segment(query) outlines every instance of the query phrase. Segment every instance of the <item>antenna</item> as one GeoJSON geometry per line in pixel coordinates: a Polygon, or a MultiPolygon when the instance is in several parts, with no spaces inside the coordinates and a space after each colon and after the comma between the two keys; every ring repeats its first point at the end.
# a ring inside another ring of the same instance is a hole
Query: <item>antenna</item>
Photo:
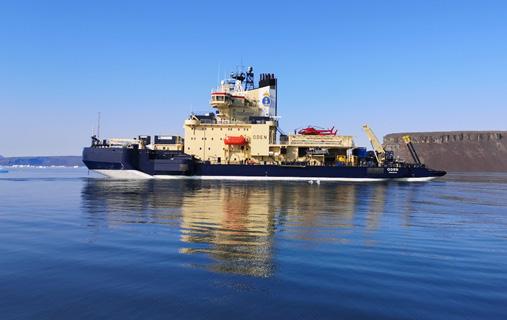
{"type": "Polygon", "coordinates": [[[240,63],[239,67],[238,65],[236,66],[237,72],[238,73],[242,73],[244,71],[243,58],[241,55],[240,59],[240,63]]]}
{"type": "Polygon", "coordinates": [[[218,66],[217,82],[218,86],[220,84],[220,80],[222,79],[220,79],[221,69],[221,63],[219,63],[218,66]]]}
{"type": "Polygon", "coordinates": [[[100,138],[100,126],[101,116],[101,112],[98,112],[97,127],[97,137],[100,138]]]}

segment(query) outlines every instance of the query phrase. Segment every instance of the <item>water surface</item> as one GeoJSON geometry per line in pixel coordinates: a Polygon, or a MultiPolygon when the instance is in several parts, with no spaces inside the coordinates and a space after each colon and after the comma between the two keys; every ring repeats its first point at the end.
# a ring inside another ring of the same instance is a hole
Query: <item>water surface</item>
{"type": "Polygon", "coordinates": [[[105,180],[89,174],[83,169],[15,169],[0,175],[0,319],[272,319],[507,319],[507,174],[457,174],[429,183],[323,183],[319,185],[300,182],[137,181],[105,180]]]}

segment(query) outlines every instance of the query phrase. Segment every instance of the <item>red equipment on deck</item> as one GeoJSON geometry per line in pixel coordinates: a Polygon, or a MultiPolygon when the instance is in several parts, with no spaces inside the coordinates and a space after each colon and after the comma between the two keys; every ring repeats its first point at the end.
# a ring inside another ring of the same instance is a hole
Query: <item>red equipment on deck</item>
{"type": "Polygon", "coordinates": [[[224,139],[224,143],[227,145],[243,145],[247,144],[247,140],[244,136],[240,135],[242,136],[228,136],[224,139]]]}
{"type": "Polygon", "coordinates": [[[331,129],[316,129],[315,127],[309,126],[309,127],[301,129],[298,132],[298,134],[307,135],[336,135],[337,131],[336,129],[335,131],[333,126],[331,129]]]}

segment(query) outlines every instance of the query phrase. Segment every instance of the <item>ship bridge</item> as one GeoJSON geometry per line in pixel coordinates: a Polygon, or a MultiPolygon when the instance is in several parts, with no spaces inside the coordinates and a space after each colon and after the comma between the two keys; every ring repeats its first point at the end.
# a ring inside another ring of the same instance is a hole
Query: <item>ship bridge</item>
{"type": "Polygon", "coordinates": [[[277,114],[276,105],[276,79],[274,74],[261,74],[257,88],[254,84],[254,77],[253,68],[249,67],[246,73],[232,73],[230,78],[226,80],[222,80],[218,88],[212,90],[211,95],[210,104],[216,111],[217,117],[219,121],[241,122],[248,123],[252,117],[268,117],[275,118],[277,114]]]}

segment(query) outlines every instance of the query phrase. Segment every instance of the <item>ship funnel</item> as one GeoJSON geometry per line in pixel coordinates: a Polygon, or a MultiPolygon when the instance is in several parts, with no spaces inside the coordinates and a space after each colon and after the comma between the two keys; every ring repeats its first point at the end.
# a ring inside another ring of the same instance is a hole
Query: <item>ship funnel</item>
{"type": "Polygon", "coordinates": [[[273,88],[276,88],[277,80],[274,74],[262,73],[264,74],[260,74],[259,87],[262,87],[269,86],[273,88]]]}

